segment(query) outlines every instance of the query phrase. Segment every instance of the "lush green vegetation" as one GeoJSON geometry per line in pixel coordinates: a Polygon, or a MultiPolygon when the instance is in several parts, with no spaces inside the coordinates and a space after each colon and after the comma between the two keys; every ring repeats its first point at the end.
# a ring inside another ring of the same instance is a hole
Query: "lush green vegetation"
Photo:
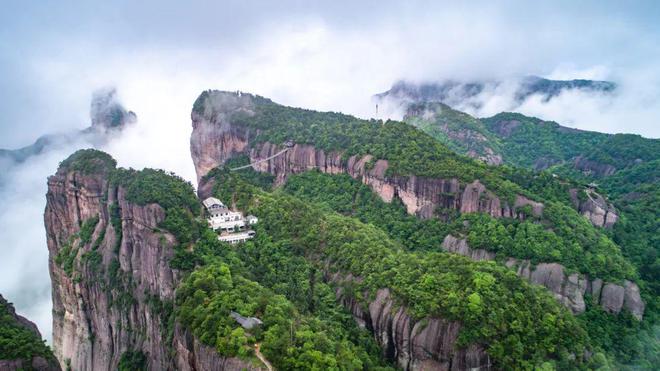
{"type": "Polygon", "coordinates": [[[592,161],[602,164],[611,165],[618,169],[623,169],[629,166],[650,161],[657,160],[660,155],[660,140],[644,138],[639,135],[627,134],[617,134],[609,136],[599,145],[585,152],[585,158],[592,161]]]}
{"type": "Polygon", "coordinates": [[[644,323],[636,320],[628,313],[623,313],[618,316],[613,316],[603,311],[600,306],[593,306],[589,305],[587,311],[577,318],[585,325],[593,344],[602,349],[607,349],[615,358],[618,364],[618,368],[631,369],[653,370],[656,365],[660,364],[660,343],[658,339],[660,328],[651,328],[644,323]]]}
{"type": "Polygon", "coordinates": [[[408,106],[405,122],[414,126],[441,142],[456,153],[467,155],[468,154],[482,156],[501,153],[499,138],[488,130],[481,121],[465,113],[453,109],[445,104],[437,102],[414,103],[408,106]]]}
{"type": "Polygon", "coordinates": [[[607,280],[616,280],[636,277],[635,269],[623,257],[617,245],[573,210],[558,202],[547,202],[542,220],[528,219],[524,221],[507,219],[499,219],[479,214],[456,215],[445,222],[436,219],[420,220],[407,214],[403,206],[398,202],[390,204],[384,202],[367,186],[345,174],[339,175],[330,175],[312,171],[290,177],[283,190],[300,198],[325,205],[328,209],[359,218],[363,222],[374,224],[399,241],[409,250],[438,251],[445,236],[450,233],[465,235],[471,247],[497,252],[503,260],[507,257],[530,259],[533,263],[544,262],[558,262],[571,269],[607,280]]]}
{"type": "MultiPolygon", "coordinates": [[[[509,270],[493,262],[475,262],[459,256],[435,252],[414,253],[404,251],[399,244],[381,230],[351,218],[345,217],[279,192],[265,193],[229,173],[225,173],[216,188],[217,195],[226,202],[236,202],[239,207],[258,216],[257,237],[266,236],[284,247],[268,253],[254,251],[271,259],[285,251],[291,252],[304,261],[312,262],[321,270],[324,264],[345,274],[351,273],[365,280],[345,288],[346,292],[359,293],[366,289],[373,295],[380,288],[389,287],[400,305],[405,305],[412,316],[419,319],[434,315],[463,323],[459,347],[475,342],[486,345],[490,354],[502,368],[529,368],[549,358],[561,364],[567,361],[570,352],[580,353],[587,344],[586,335],[573,316],[543,289],[529,285],[509,270]]],[[[305,303],[303,293],[302,297],[291,296],[293,301],[305,303]]],[[[259,275],[267,276],[276,265],[259,275]]],[[[306,292],[298,288],[291,292],[306,292]]],[[[258,250],[258,238],[254,243],[258,250]]]]}
{"type": "Polygon", "coordinates": [[[80,149],[59,164],[59,168],[63,168],[74,171],[78,171],[84,174],[91,174],[99,172],[113,170],[116,166],[116,161],[111,156],[104,152],[94,149],[80,149]]]}
{"type": "Polygon", "coordinates": [[[54,362],[54,357],[50,349],[38,335],[17,321],[13,314],[13,307],[0,296],[0,360],[12,360],[19,359],[28,360],[28,364],[33,357],[38,356],[54,362]]]}
{"type": "MultiPolygon", "coordinates": [[[[372,155],[377,159],[385,159],[389,161],[388,174],[404,176],[414,175],[424,177],[447,178],[456,178],[468,183],[478,178],[504,200],[513,200],[515,194],[526,193],[520,187],[504,178],[498,168],[490,167],[471,159],[458,155],[430,136],[408,124],[394,121],[361,120],[352,116],[331,112],[320,112],[278,105],[267,99],[252,96],[254,115],[241,111],[234,114],[231,119],[234,124],[260,130],[259,134],[250,140],[252,145],[267,141],[276,144],[282,144],[288,140],[298,143],[308,143],[327,152],[339,151],[346,158],[355,155],[372,155]]],[[[203,113],[211,120],[222,107],[214,107],[215,100],[221,100],[223,93],[212,91],[201,95],[196,103],[205,108],[203,113]]]]}
{"type": "Polygon", "coordinates": [[[121,356],[118,366],[118,371],[147,371],[147,358],[145,354],[141,352],[137,351],[125,351],[121,356]]]}
{"type": "Polygon", "coordinates": [[[575,157],[589,152],[596,146],[606,141],[609,135],[595,132],[582,131],[563,127],[556,123],[516,113],[501,113],[492,117],[481,119],[489,130],[500,137],[501,151],[504,162],[511,165],[527,168],[533,168],[546,167],[553,164],[571,160],[575,157]]]}
{"type": "Polygon", "coordinates": [[[201,211],[199,202],[191,184],[172,173],[168,173],[162,170],[146,169],[139,171],[117,168],[112,175],[112,182],[121,186],[125,189],[127,201],[140,205],[145,205],[155,203],[159,204],[165,210],[166,216],[160,227],[172,233],[180,244],[184,247],[195,241],[199,233],[199,223],[195,220],[201,211]]]}
{"type": "MultiPolygon", "coordinates": [[[[636,364],[641,368],[656,363],[650,352],[635,354],[636,349],[657,349],[659,342],[657,320],[660,309],[660,245],[659,236],[660,226],[657,211],[660,206],[660,157],[660,140],[643,138],[637,135],[623,134],[612,135],[582,131],[562,127],[553,122],[549,122],[515,113],[502,113],[492,117],[479,120],[497,139],[505,163],[530,169],[550,167],[547,172],[536,174],[520,168],[503,168],[508,179],[545,200],[553,200],[569,206],[568,189],[577,188],[592,182],[598,183],[598,192],[607,195],[617,208],[620,218],[612,230],[606,232],[620,248],[624,257],[634,265],[639,273],[638,283],[642,290],[642,295],[647,305],[644,322],[635,324],[614,318],[608,320],[608,332],[594,332],[591,338],[617,356],[617,361],[626,364],[636,364]],[[572,160],[577,157],[583,158],[586,167],[584,172],[575,168],[572,160]],[[604,176],[606,167],[616,170],[614,175],[604,176]],[[551,173],[557,174],[562,178],[550,177],[551,173]],[[635,332],[638,339],[633,339],[635,332]],[[619,337],[615,334],[626,334],[619,337]]],[[[456,124],[466,125],[471,130],[480,127],[464,117],[456,116],[451,118],[456,124]]],[[[432,127],[420,125],[422,129],[437,137],[432,127]]],[[[459,146],[453,148],[463,153],[467,150],[459,146]]],[[[587,326],[590,331],[602,325],[587,326]]],[[[592,313],[591,318],[601,318],[592,313]]],[[[577,197],[585,196],[580,192],[577,197]]],[[[420,120],[414,117],[408,120],[420,120]]]]}

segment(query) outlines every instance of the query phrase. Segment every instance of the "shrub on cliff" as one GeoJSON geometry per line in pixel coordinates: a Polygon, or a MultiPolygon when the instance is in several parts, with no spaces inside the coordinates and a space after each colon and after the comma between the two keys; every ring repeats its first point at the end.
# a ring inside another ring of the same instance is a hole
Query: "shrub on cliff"
{"type": "Polygon", "coordinates": [[[30,360],[34,357],[39,356],[54,361],[54,357],[51,350],[37,334],[23,324],[18,322],[12,305],[6,301],[0,295],[0,360],[15,360],[19,359],[26,360],[30,360]]]}
{"type": "Polygon", "coordinates": [[[77,151],[59,164],[59,169],[64,169],[68,171],[78,171],[86,175],[101,172],[107,172],[115,169],[117,163],[108,153],[94,149],[82,149],[77,151]]]}

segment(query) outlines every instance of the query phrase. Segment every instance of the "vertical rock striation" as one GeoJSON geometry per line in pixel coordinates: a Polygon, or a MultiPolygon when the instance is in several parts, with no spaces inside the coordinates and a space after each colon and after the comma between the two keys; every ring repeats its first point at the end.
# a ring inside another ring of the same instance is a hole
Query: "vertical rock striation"
{"type": "Polygon", "coordinates": [[[482,346],[475,344],[460,349],[456,345],[461,327],[459,322],[446,320],[438,317],[428,318],[417,321],[409,315],[405,307],[397,306],[391,296],[389,289],[381,289],[377,291],[374,299],[370,301],[366,299],[370,296],[366,293],[359,299],[347,294],[342,288],[343,282],[360,281],[351,275],[343,276],[336,273],[326,278],[336,285],[336,297],[352,314],[359,326],[367,329],[373,333],[374,337],[382,349],[385,357],[392,360],[403,370],[489,370],[494,368],[488,355],[482,346]]]}
{"type": "Polygon", "coordinates": [[[222,358],[214,349],[203,346],[192,336],[177,325],[172,314],[174,293],[180,279],[178,271],[171,269],[169,263],[174,254],[173,246],[177,243],[173,235],[158,227],[165,217],[165,210],[157,204],[139,205],[129,202],[124,188],[110,182],[111,169],[102,169],[92,173],[60,166],[56,174],[49,178],[45,217],[53,300],[53,348],[62,368],[69,366],[75,370],[115,370],[123,353],[129,351],[145,353],[148,362],[147,367],[151,370],[179,369],[186,370],[218,369],[237,370],[252,367],[240,360],[222,358]],[[207,368],[208,365],[224,365],[219,368],[207,368]]]}
{"type": "Polygon", "coordinates": [[[412,176],[390,176],[387,172],[389,164],[387,160],[374,158],[369,155],[344,157],[342,152],[326,152],[307,144],[295,144],[284,153],[267,161],[261,161],[282,152],[286,147],[267,142],[255,142],[259,133],[232,121],[232,115],[238,113],[250,115],[254,113],[254,107],[250,97],[246,95],[225,94],[217,96],[224,101],[206,109],[206,113],[192,112],[191,153],[197,174],[200,196],[205,197],[209,195],[212,188],[203,177],[211,170],[240,153],[248,155],[255,170],[273,174],[277,185],[284,183],[289,175],[314,169],[331,174],[346,173],[368,185],[386,202],[391,202],[396,197],[402,200],[409,213],[424,218],[431,218],[438,209],[453,209],[462,212],[483,212],[496,217],[506,217],[523,218],[524,214],[519,209],[527,205],[531,205],[534,215],[541,215],[544,205],[519,195],[513,200],[502,200],[477,180],[469,184],[461,184],[458,179],[443,179],[412,176]]]}

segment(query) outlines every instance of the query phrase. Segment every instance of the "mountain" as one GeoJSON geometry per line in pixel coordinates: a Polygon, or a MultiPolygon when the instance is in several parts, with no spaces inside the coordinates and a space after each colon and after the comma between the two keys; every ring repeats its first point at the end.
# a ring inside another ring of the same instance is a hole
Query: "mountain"
{"type": "Polygon", "coordinates": [[[469,107],[477,109],[482,107],[484,97],[496,93],[507,97],[514,106],[519,105],[532,96],[538,96],[543,101],[548,101],[558,96],[565,91],[578,90],[589,93],[602,94],[612,94],[618,86],[613,82],[578,79],[574,80],[552,80],[534,76],[527,76],[519,79],[495,81],[491,80],[481,81],[460,81],[448,80],[441,82],[432,82],[416,83],[404,81],[397,81],[388,91],[374,95],[374,98],[378,101],[404,102],[408,103],[433,102],[439,102],[452,106],[469,107]]]}
{"type": "Polygon", "coordinates": [[[252,94],[204,91],[192,106],[191,153],[199,183],[197,199],[190,184],[164,171],[121,169],[109,155],[95,150],[80,150],[62,162],[56,174],[49,178],[45,217],[54,302],[54,351],[61,365],[78,369],[268,369],[271,363],[276,369],[452,369],[587,368],[608,367],[619,349],[642,352],[626,341],[647,321],[647,291],[637,272],[605,230],[594,226],[575,209],[568,191],[507,167],[489,165],[457,154],[432,137],[404,122],[365,120],[342,114],[286,107],[252,94]],[[258,217],[254,238],[238,245],[225,244],[207,225],[201,200],[213,195],[229,207],[258,217]],[[234,319],[254,316],[262,325],[246,330],[234,319]]]}
{"type": "Polygon", "coordinates": [[[195,217],[199,214],[200,206],[189,183],[161,171],[149,170],[138,171],[116,168],[116,162],[107,154],[94,150],[80,150],[62,162],[56,174],[49,178],[45,220],[52,280],[54,325],[53,344],[56,355],[62,366],[77,370],[104,370],[179,369],[260,369],[247,361],[219,355],[214,348],[202,344],[175,321],[175,290],[184,280],[183,272],[175,263],[179,249],[190,245],[191,233],[197,234],[195,217]]]}
{"type": "MultiPolygon", "coordinates": [[[[399,203],[405,212],[429,221],[413,230],[421,231],[433,228],[439,234],[425,242],[411,236],[431,249],[442,244],[448,249],[453,249],[448,233],[436,225],[438,217],[449,221],[457,214],[462,214],[461,218],[470,218],[473,212],[486,213],[485,219],[477,220],[460,219],[467,229],[458,226],[454,238],[460,242],[467,235],[471,250],[480,246],[495,253],[497,260],[507,257],[517,259],[509,262],[518,266],[518,274],[548,287],[564,303],[578,313],[587,308],[581,299],[584,292],[607,310],[610,306],[603,301],[600,282],[582,282],[580,276],[559,275],[561,284],[551,283],[555,266],[561,273],[568,266],[592,277],[607,276],[614,266],[600,272],[582,258],[590,256],[597,260],[619,256],[618,248],[601,247],[610,251],[598,258],[595,247],[602,234],[584,222],[572,208],[571,192],[562,184],[559,193],[541,183],[539,179],[506,168],[490,167],[455,155],[444,146],[409,126],[395,122],[364,121],[336,113],[323,113],[281,106],[258,96],[210,91],[202,94],[195,104],[191,148],[200,184],[200,196],[211,195],[216,187],[212,169],[237,156],[244,156],[256,171],[271,174],[275,186],[286,186],[293,175],[313,170],[337,176],[343,174],[359,180],[387,203],[399,203]],[[570,249],[553,251],[549,248],[538,248],[551,238],[559,238],[549,246],[579,244],[588,254],[580,253],[573,258],[570,249]],[[556,226],[550,230],[555,237],[536,235],[532,231],[539,224],[556,226]],[[527,260],[535,264],[546,261],[549,265],[535,273],[524,268],[527,260]],[[490,228],[509,230],[509,237],[504,234],[494,239],[490,228]],[[530,238],[517,247],[515,240],[525,233],[530,238]],[[529,183],[534,191],[518,186],[529,183]]],[[[618,288],[608,287],[606,297],[615,292],[623,293],[611,303],[628,303],[634,313],[632,302],[641,303],[635,287],[626,284],[618,288]]],[[[330,188],[350,199],[351,192],[334,186],[330,188]]],[[[405,235],[406,228],[397,229],[391,225],[398,222],[389,225],[395,235],[405,235]]],[[[578,200],[592,200],[589,195],[577,191],[578,200]]],[[[548,180],[550,186],[558,186],[558,181],[548,180]]],[[[365,221],[377,224],[379,217],[365,221]]],[[[619,269],[630,265],[623,261],[619,269]]],[[[314,186],[306,183],[305,188],[314,186]]]]}
{"type": "Polygon", "coordinates": [[[30,321],[16,313],[12,304],[7,301],[0,294],[0,370],[6,370],[10,371],[31,369],[39,371],[54,371],[61,370],[51,350],[42,339],[36,325],[30,321]]]}
{"type": "Polygon", "coordinates": [[[32,156],[40,154],[51,149],[65,146],[74,143],[78,141],[82,141],[97,145],[106,141],[108,137],[114,133],[121,131],[126,126],[136,122],[137,118],[136,114],[132,111],[128,111],[118,102],[116,89],[112,88],[106,88],[94,92],[92,98],[90,106],[90,112],[91,126],[83,130],[67,133],[48,134],[40,137],[32,144],[15,150],[0,149],[0,160],[13,163],[20,163],[32,156]]]}
{"type": "Polygon", "coordinates": [[[501,113],[491,117],[478,119],[438,102],[420,102],[408,104],[405,121],[419,128],[458,152],[491,163],[498,163],[500,158],[503,165],[514,166],[508,172],[509,179],[548,197],[562,198],[568,191],[575,209],[591,220],[594,225],[607,227],[612,238],[621,248],[624,256],[636,265],[645,283],[652,312],[656,312],[659,307],[660,288],[656,283],[660,277],[660,245],[657,232],[660,228],[656,210],[660,205],[660,177],[658,173],[660,157],[660,141],[631,134],[608,134],[585,131],[564,127],[556,123],[516,113],[501,113]]]}
{"type": "Polygon", "coordinates": [[[441,142],[454,151],[481,160],[490,165],[501,165],[502,159],[499,138],[495,135],[479,120],[467,114],[453,109],[444,103],[435,102],[427,103],[413,103],[407,106],[404,121],[419,128],[441,142]]]}

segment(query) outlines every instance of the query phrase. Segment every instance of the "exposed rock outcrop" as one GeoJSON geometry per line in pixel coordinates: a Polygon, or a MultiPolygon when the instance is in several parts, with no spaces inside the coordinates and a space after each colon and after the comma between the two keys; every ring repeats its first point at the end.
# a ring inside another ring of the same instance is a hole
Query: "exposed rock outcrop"
{"type": "Polygon", "coordinates": [[[340,152],[327,152],[306,144],[295,144],[284,153],[267,161],[257,162],[280,153],[285,147],[266,142],[255,143],[255,138],[260,133],[232,122],[232,114],[239,112],[252,115],[254,108],[249,96],[226,93],[219,96],[225,100],[218,106],[214,106],[211,113],[200,114],[194,111],[192,115],[193,132],[191,138],[191,152],[196,169],[201,198],[207,196],[212,188],[203,177],[211,170],[239,153],[248,154],[255,170],[273,174],[277,185],[284,183],[289,175],[314,169],[331,174],[346,173],[368,185],[386,202],[391,202],[395,196],[400,199],[406,207],[408,212],[423,218],[428,218],[434,215],[437,209],[454,209],[463,212],[483,212],[496,217],[513,217],[524,218],[524,214],[520,209],[528,204],[535,215],[542,215],[543,205],[518,195],[512,206],[498,197],[477,180],[469,184],[462,184],[456,179],[427,178],[414,176],[389,176],[387,170],[389,165],[387,160],[376,159],[369,155],[344,157],[340,152]]]}
{"type": "Polygon", "coordinates": [[[115,370],[123,353],[127,351],[141,352],[147,355],[149,370],[179,369],[184,370],[219,369],[236,370],[251,367],[240,360],[223,358],[181,330],[170,333],[171,318],[168,314],[181,275],[168,264],[174,253],[175,237],[158,227],[165,217],[165,212],[157,203],[141,206],[128,202],[123,187],[109,183],[109,170],[89,174],[61,167],[56,174],[49,178],[45,217],[53,300],[53,343],[55,354],[63,368],[69,364],[73,370],[115,370]],[[88,240],[81,239],[81,226],[95,218],[99,218],[88,240]]]}
{"type": "Polygon", "coordinates": [[[56,362],[50,362],[42,357],[35,357],[31,360],[0,360],[0,370],[5,371],[21,371],[25,370],[48,371],[57,371],[62,370],[56,362]]]}
{"type": "Polygon", "coordinates": [[[579,156],[574,159],[574,167],[586,173],[593,174],[597,176],[609,176],[615,173],[617,169],[613,166],[608,164],[603,164],[593,161],[581,156],[579,156]]]}
{"type": "Polygon", "coordinates": [[[383,350],[384,356],[395,361],[398,366],[405,370],[466,370],[470,369],[489,370],[493,368],[490,358],[483,347],[474,344],[464,348],[457,348],[456,345],[461,327],[461,323],[440,318],[428,318],[416,322],[407,312],[406,308],[395,305],[389,289],[381,289],[377,291],[375,299],[370,302],[364,298],[369,298],[368,293],[364,293],[360,300],[346,294],[342,288],[342,282],[359,280],[350,275],[343,277],[337,273],[327,278],[336,285],[336,297],[352,314],[359,325],[371,331],[383,350]],[[361,302],[369,303],[366,307],[361,302]]]}
{"type": "MultiPolygon", "coordinates": [[[[592,296],[594,304],[600,304],[603,309],[611,313],[620,313],[624,308],[639,320],[643,317],[645,305],[641,298],[639,288],[635,283],[625,280],[623,285],[604,282],[599,278],[591,279],[587,276],[576,273],[568,274],[563,266],[557,263],[541,263],[534,266],[527,260],[509,258],[505,263],[507,267],[516,270],[517,274],[533,283],[545,286],[563,304],[575,313],[585,312],[586,306],[583,295],[588,294],[592,296]]],[[[442,244],[442,248],[446,251],[469,257],[474,260],[491,260],[495,259],[495,253],[482,249],[471,249],[465,239],[447,235],[442,244]]]]}
{"type": "Polygon", "coordinates": [[[591,221],[592,224],[599,227],[610,228],[618,221],[618,215],[616,210],[612,204],[607,202],[601,195],[591,190],[585,190],[586,199],[580,200],[577,189],[570,189],[570,195],[571,199],[576,209],[584,216],[591,221]]]}

